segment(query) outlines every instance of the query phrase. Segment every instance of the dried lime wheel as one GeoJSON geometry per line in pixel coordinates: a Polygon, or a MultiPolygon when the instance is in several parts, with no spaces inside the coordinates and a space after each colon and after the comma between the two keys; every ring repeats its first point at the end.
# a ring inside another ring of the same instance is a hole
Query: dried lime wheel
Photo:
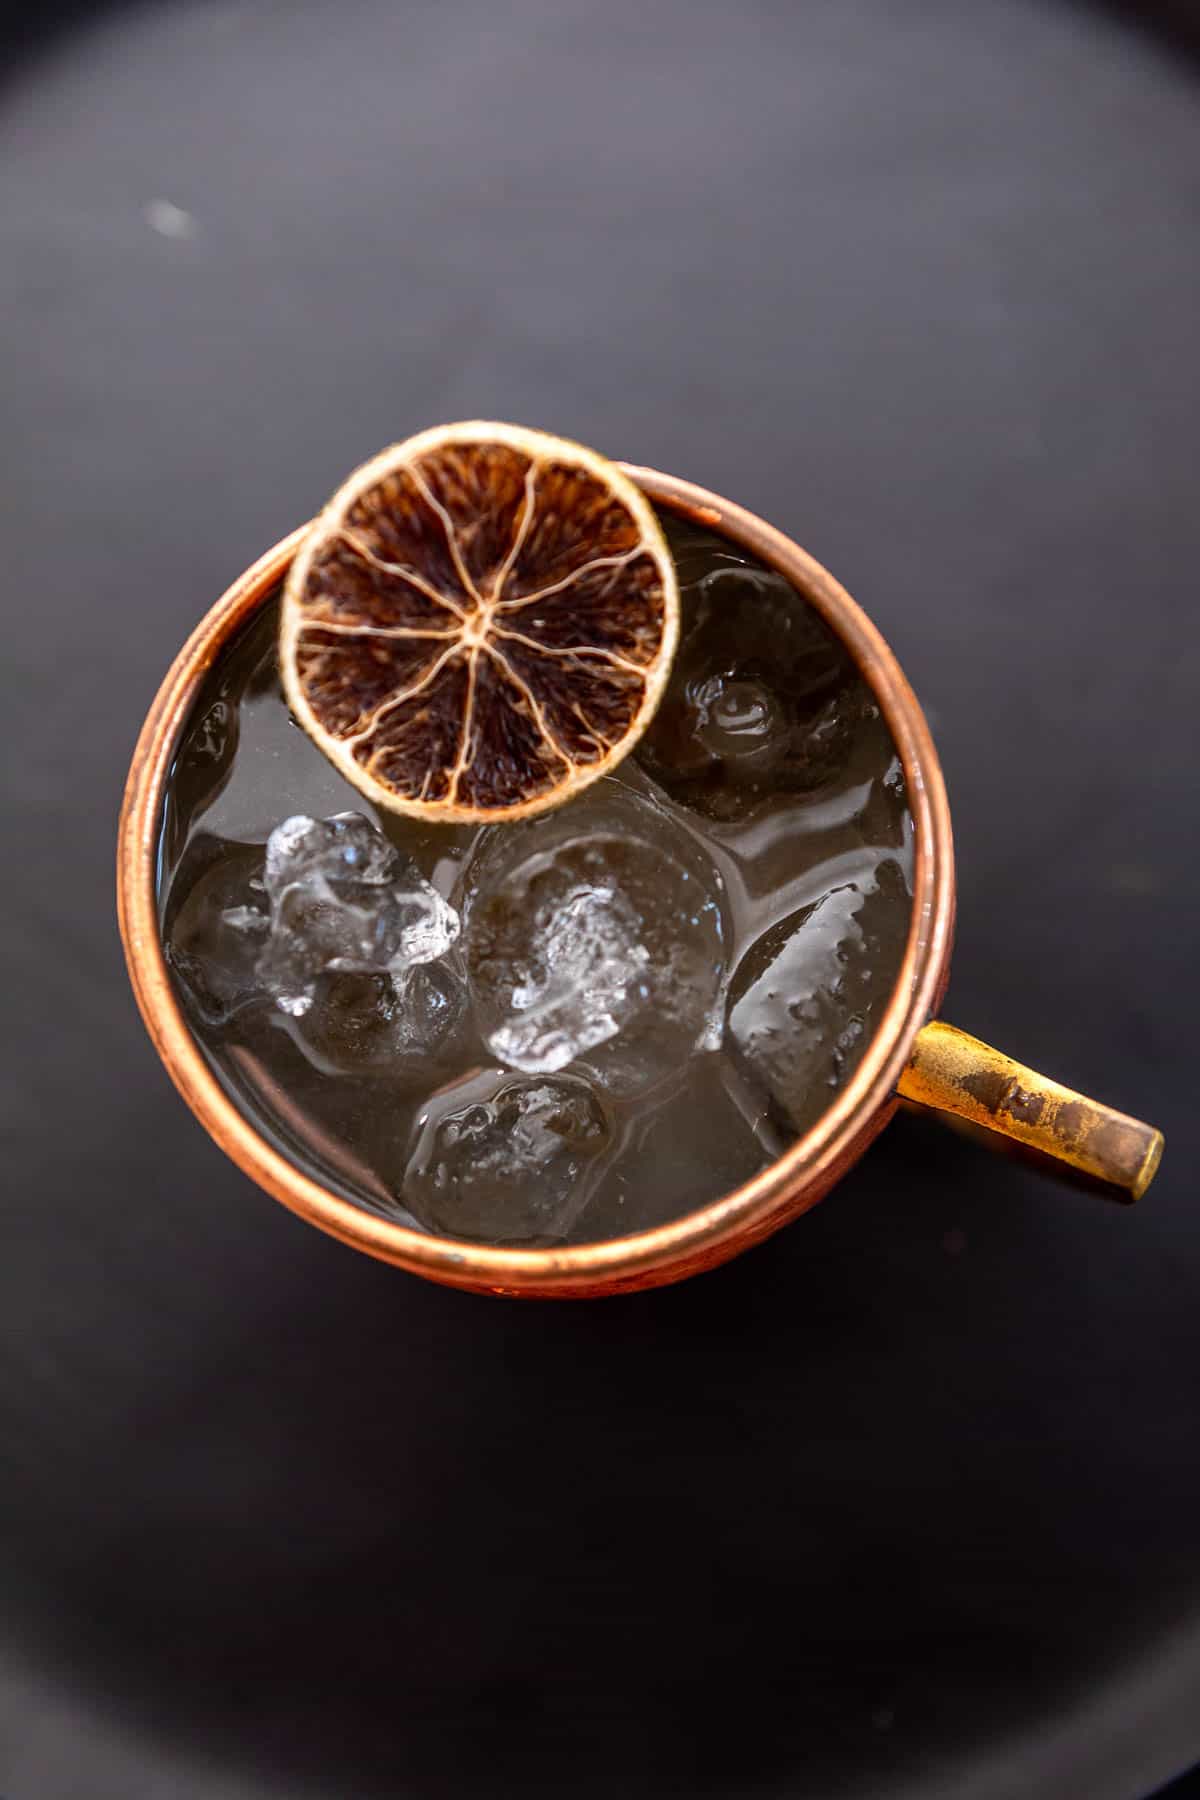
{"type": "Polygon", "coordinates": [[[356,471],[332,497],[301,546],[284,585],[279,658],[285,690],[298,721],[345,777],[382,808],[446,822],[518,819],[556,807],[619,763],[646,729],[665,686],[679,633],[679,602],[673,562],[653,511],[631,479],[596,453],[564,440],[511,425],[471,422],[434,428],[386,450],[356,471]]]}

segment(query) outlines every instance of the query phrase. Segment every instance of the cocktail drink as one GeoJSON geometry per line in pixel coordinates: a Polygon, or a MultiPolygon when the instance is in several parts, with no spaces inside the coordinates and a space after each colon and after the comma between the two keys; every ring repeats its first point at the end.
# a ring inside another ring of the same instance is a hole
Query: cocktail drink
{"type": "Polygon", "coordinates": [[[599,1292],[671,1278],[726,1256],[819,1199],[892,1113],[898,1092],[1003,1134],[1128,1200],[1145,1191],[1162,1147],[1153,1129],[1057,1086],[931,1018],[947,976],[954,889],[948,819],[937,761],[915,701],[882,640],[837,584],[786,539],[714,496],[518,428],[472,425],[423,434],[357,470],[314,524],[238,584],[183,652],[148,720],[132,771],[120,851],[123,924],[135,988],[167,1064],[201,1117],[244,1166],[296,1209],[362,1248],[460,1285],[518,1292],[599,1292]]]}
{"type": "Polygon", "coordinates": [[[430,824],[370,806],[292,720],[278,674],[278,600],[268,603],[209,671],[184,732],[164,809],[160,887],[164,942],[187,1019],[220,1078],[258,1125],[312,1173],[359,1203],[449,1235],[526,1246],[593,1240],[654,1226],[740,1185],[818,1116],[851,1071],[892,988],[910,923],[911,831],[901,767],[877,704],[837,640],[786,580],[708,529],[664,517],[680,578],[682,639],[668,689],[647,735],[616,770],[552,811],[513,824],[430,824]]]}

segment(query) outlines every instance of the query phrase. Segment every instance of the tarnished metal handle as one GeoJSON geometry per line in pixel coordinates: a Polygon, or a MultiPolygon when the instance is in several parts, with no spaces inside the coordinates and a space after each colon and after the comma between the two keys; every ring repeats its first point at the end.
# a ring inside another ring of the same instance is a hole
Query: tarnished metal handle
{"type": "Polygon", "coordinates": [[[919,1031],[910,1060],[897,1085],[900,1096],[919,1105],[963,1119],[1062,1164],[1102,1188],[1113,1199],[1129,1204],[1141,1198],[1155,1175],[1163,1149],[1163,1134],[1149,1125],[1085,1097],[1034,1072],[952,1026],[936,1020],[919,1031]]]}

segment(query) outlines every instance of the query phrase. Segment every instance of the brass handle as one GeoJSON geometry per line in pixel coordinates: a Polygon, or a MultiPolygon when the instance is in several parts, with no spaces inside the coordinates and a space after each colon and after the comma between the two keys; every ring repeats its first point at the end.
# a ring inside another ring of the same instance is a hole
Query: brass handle
{"type": "Polygon", "coordinates": [[[1155,1175],[1163,1149],[1163,1134],[1151,1126],[1087,1098],[1032,1071],[949,1024],[934,1020],[919,1031],[909,1063],[897,1083],[900,1096],[921,1106],[952,1115],[1000,1135],[1068,1167],[1101,1186],[1110,1198],[1129,1204],[1141,1198],[1155,1175]]]}

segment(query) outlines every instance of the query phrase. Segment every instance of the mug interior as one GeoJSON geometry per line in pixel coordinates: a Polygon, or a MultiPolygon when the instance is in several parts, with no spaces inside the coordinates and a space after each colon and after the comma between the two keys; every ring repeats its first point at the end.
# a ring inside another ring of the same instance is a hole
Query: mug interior
{"type": "Polygon", "coordinates": [[[741,509],[686,483],[643,469],[628,470],[655,505],[713,530],[784,576],[841,640],[877,701],[904,769],[915,843],[908,938],[892,998],[857,1069],[827,1111],[772,1164],[730,1192],[648,1231],[553,1249],[501,1248],[444,1236],[382,1216],[298,1166],[283,1143],[248,1117],[204,1054],[180,1008],[163,955],[154,880],[160,819],[177,749],[204,677],[275,590],[304,533],[293,534],[235,583],[185,645],[154,704],[135,754],[122,822],[120,889],[122,924],[135,990],[152,1035],[174,1079],[211,1134],[255,1180],[313,1223],[368,1253],[453,1285],[511,1293],[587,1293],[612,1291],[670,1280],[728,1256],[813,1204],[854,1159],[890,1114],[892,1088],[915,1032],[931,1011],[948,957],[952,883],[948,820],[936,759],[916,702],[882,639],[836,582],[789,540],[741,509]]]}

